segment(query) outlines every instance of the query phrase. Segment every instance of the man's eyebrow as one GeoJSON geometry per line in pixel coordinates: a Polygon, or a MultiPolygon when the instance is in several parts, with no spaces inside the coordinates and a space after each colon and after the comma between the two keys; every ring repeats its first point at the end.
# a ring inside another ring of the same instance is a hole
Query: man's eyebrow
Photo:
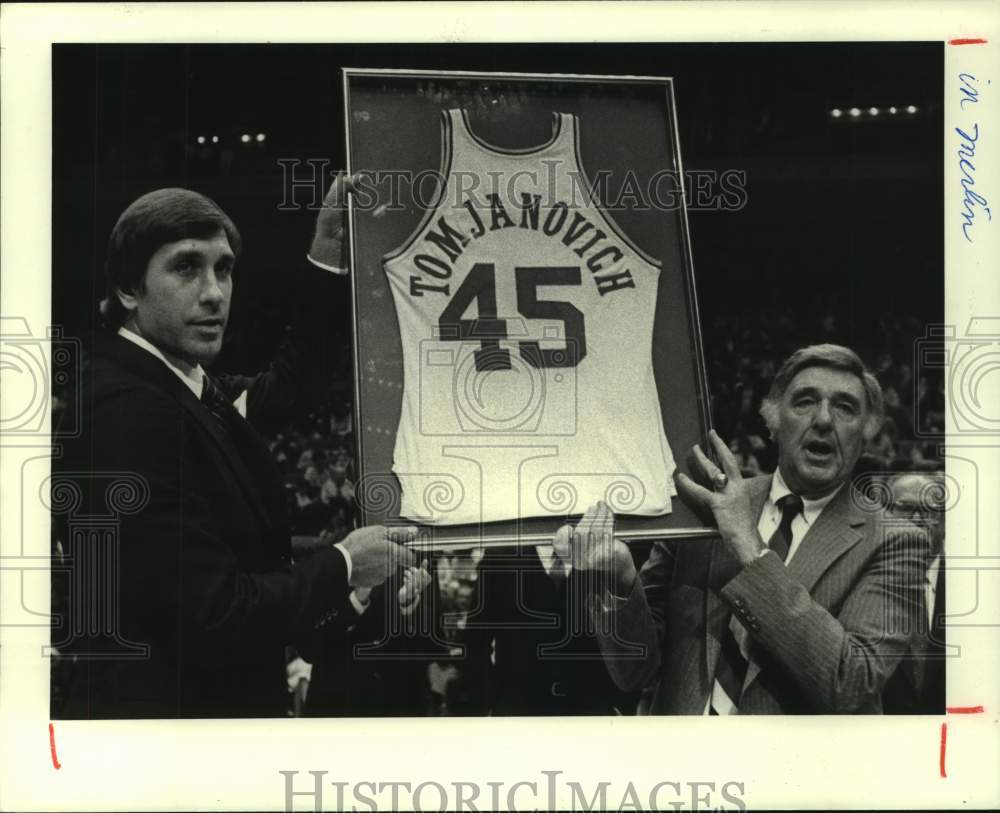
{"type": "MultiPolygon", "coordinates": [[[[171,259],[176,260],[184,259],[185,260],[198,260],[207,256],[203,250],[187,248],[179,250],[172,255],[171,259]]],[[[235,262],[235,256],[231,251],[226,251],[219,256],[218,260],[225,260],[231,262],[235,262]]]]}
{"type": "Polygon", "coordinates": [[[818,391],[816,387],[809,385],[799,385],[799,386],[792,388],[788,391],[789,396],[812,395],[817,395],[818,391]]]}
{"type": "Polygon", "coordinates": [[[198,259],[205,256],[204,252],[197,249],[189,249],[180,249],[172,254],[172,259],[198,259]]]}
{"type": "Polygon", "coordinates": [[[851,393],[846,391],[838,391],[833,394],[833,399],[845,400],[855,405],[860,405],[862,401],[858,397],[851,393]]]}
{"type": "MultiPolygon", "coordinates": [[[[819,396],[819,392],[818,388],[812,385],[801,385],[789,390],[789,397],[798,397],[804,395],[819,396]]],[[[859,406],[862,402],[860,398],[846,390],[837,390],[831,394],[831,400],[845,400],[859,406]]]]}

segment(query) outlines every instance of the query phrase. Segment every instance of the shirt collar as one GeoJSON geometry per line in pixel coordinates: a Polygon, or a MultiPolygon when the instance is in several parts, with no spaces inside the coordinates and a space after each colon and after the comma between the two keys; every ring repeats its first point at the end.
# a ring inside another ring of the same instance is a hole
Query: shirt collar
{"type": "Polygon", "coordinates": [[[204,382],[204,371],[200,364],[196,366],[190,374],[186,373],[170,361],[158,348],[141,336],[123,326],[119,328],[118,335],[130,341],[162,361],[171,371],[175,373],[200,401],[204,382]]]}
{"type": "MultiPolygon", "coordinates": [[[[802,496],[803,508],[802,515],[807,525],[811,526],[819,516],[824,508],[839,492],[843,488],[843,484],[829,494],[818,499],[809,499],[802,496]]],[[[769,500],[773,506],[777,506],[778,500],[787,495],[793,493],[784,480],[779,469],[776,469],[771,485],[769,500]]]]}

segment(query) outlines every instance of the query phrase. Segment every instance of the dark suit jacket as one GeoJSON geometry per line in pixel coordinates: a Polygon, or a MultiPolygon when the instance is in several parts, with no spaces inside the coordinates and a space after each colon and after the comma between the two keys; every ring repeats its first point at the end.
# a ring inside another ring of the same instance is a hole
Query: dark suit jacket
{"type": "Polygon", "coordinates": [[[612,715],[634,708],[635,699],[618,690],[607,673],[601,653],[589,629],[581,598],[586,592],[586,575],[572,570],[567,578],[556,582],[547,574],[534,547],[517,550],[492,548],[486,551],[479,565],[477,584],[478,599],[467,620],[464,639],[466,662],[462,667],[468,677],[468,691],[473,713],[500,715],[612,715]]]}
{"type": "Polygon", "coordinates": [[[929,625],[925,616],[921,616],[922,623],[915,632],[909,650],[888,682],[883,697],[884,710],[886,714],[922,714],[939,715],[945,713],[946,633],[944,620],[946,611],[945,594],[945,558],[942,554],[938,571],[931,618],[929,625]]]}
{"type": "Polygon", "coordinates": [[[447,656],[450,647],[441,627],[442,613],[434,558],[429,556],[432,581],[422,593],[418,607],[407,616],[400,611],[397,595],[404,581],[397,573],[371,592],[368,608],[359,616],[348,598],[336,618],[325,624],[311,636],[308,649],[299,651],[313,666],[304,708],[304,717],[399,717],[428,715],[433,706],[428,675],[428,665],[447,656]]]}
{"type": "MultiPolygon", "coordinates": [[[[743,714],[830,713],[880,713],[883,688],[904,653],[923,610],[922,584],[930,547],[926,534],[915,526],[887,521],[882,511],[864,511],[849,484],[828,504],[807,533],[787,567],[770,552],[742,569],[727,561],[721,540],[656,543],[624,605],[605,611],[598,595],[591,596],[591,612],[612,622],[606,633],[598,623],[598,639],[612,675],[621,688],[654,687],[649,709],[654,714],[702,714],[712,691],[722,638],[731,616],[735,613],[751,635],[751,657],[739,706],[743,714]]],[[[770,475],[751,480],[755,516],[760,514],[770,490],[770,475]]]]}
{"type": "MultiPolygon", "coordinates": [[[[240,717],[283,715],[287,704],[284,670],[284,645],[307,633],[348,590],[344,556],[334,548],[319,552],[306,566],[292,565],[284,498],[276,469],[257,431],[239,418],[227,432],[175,374],[148,352],[119,336],[100,335],[80,390],[83,431],[56,463],[54,485],[68,484],[81,495],[76,509],[56,517],[61,544],[72,565],[62,599],[72,617],[77,606],[92,612],[105,598],[81,564],[91,540],[79,535],[85,517],[115,517],[111,536],[117,549],[117,570],[109,580],[119,606],[113,634],[53,632],[53,642],[66,659],[75,657],[62,710],[53,708],[53,715],[68,718],[240,717]],[[109,502],[108,482],[117,476],[141,483],[137,507],[109,502]],[[129,647],[122,642],[149,645],[146,658],[123,657],[129,647]]],[[[288,365],[280,362],[258,377],[221,382],[247,387],[250,415],[293,386],[288,365]]],[[[62,582],[53,578],[54,592],[62,582]]]]}

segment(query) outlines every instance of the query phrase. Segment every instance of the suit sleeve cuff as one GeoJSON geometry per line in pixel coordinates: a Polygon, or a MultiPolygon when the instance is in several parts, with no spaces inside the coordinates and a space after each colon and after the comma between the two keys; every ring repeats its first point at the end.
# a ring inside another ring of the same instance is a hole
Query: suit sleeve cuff
{"type": "Polygon", "coordinates": [[[322,262],[314,258],[309,254],[307,253],[306,258],[310,263],[317,267],[343,277],[348,274],[348,270],[322,262]]]}
{"type": "MultiPolygon", "coordinates": [[[[731,608],[734,615],[750,633],[757,634],[761,633],[761,622],[753,610],[760,612],[768,610],[767,602],[760,597],[779,595],[783,582],[787,582],[788,576],[784,565],[779,557],[766,555],[774,551],[767,549],[748,564],[721,589],[721,595],[731,608]]],[[[781,609],[788,610],[788,606],[781,609]]]]}
{"type": "Polygon", "coordinates": [[[352,571],[353,565],[351,556],[347,548],[341,543],[335,543],[334,548],[340,551],[343,555],[345,560],[346,566],[347,581],[350,583],[352,575],[352,571]]]}

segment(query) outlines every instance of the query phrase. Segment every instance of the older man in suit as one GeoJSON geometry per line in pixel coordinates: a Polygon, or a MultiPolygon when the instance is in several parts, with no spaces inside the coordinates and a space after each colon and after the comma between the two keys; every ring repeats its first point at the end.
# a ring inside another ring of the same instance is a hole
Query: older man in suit
{"type": "Polygon", "coordinates": [[[63,522],[60,540],[74,567],[65,606],[92,614],[114,592],[117,609],[109,635],[53,636],[63,659],[76,659],[58,716],[74,718],[248,717],[284,715],[286,706],[284,648],[334,617],[347,605],[352,587],[371,588],[414,559],[399,543],[412,535],[412,529],[364,528],[304,561],[292,562],[283,488],[275,466],[254,426],[270,412],[288,406],[299,383],[289,351],[259,376],[212,377],[205,370],[222,349],[241,237],[229,217],[208,197],[184,189],[161,189],[140,197],[123,212],[111,235],[107,262],[108,296],[102,308],[106,329],[98,336],[78,395],[82,430],[57,463],[53,489],[69,487],[78,497],[77,517],[98,517],[108,513],[108,478],[123,477],[135,487],[137,500],[119,511],[116,550],[109,553],[110,582],[80,566],[101,540],[74,536],[63,522]]]}
{"type": "Polygon", "coordinates": [[[945,604],[946,569],[944,551],[944,515],[947,492],[946,482],[940,472],[911,472],[897,475],[890,480],[891,503],[889,509],[891,515],[903,521],[911,521],[926,529],[931,539],[931,556],[923,584],[925,614],[915,630],[910,649],[889,681],[884,694],[884,708],[886,714],[943,714],[945,710],[946,645],[945,604]]]}
{"type": "Polygon", "coordinates": [[[627,546],[613,535],[613,517],[602,503],[590,509],[576,529],[566,526],[557,533],[553,546],[575,566],[602,576],[588,599],[609,674],[622,689],[649,689],[648,712],[663,714],[881,713],[883,688],[906,650],[922,609],[922,587],[929,546],[925,533],[908,523],[891,521],[884,512],[870,506],[849,480],[866,442],[878,430],[882,414],[881,389],[853,351],[836,345],[817,345],[798,350],[781,366],[761,410],[779,449],[776,474],[743,480],[733,455],[713,431],[710,435],[718,466],[696,446],[693,455],[711,490],[681,474],[677,480],[683,497],[712,515],[720,535],[718,540],[659,542],[637,575],[627,546]]]}

